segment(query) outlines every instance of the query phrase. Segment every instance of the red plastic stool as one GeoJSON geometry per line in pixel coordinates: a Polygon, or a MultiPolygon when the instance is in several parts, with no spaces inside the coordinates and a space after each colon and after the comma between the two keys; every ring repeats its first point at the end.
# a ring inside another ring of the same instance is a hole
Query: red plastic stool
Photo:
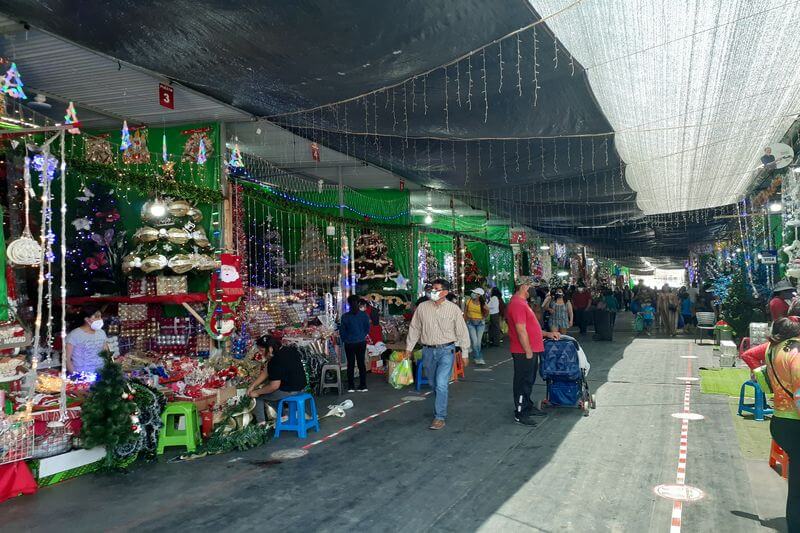
{"type": "Polygon", "coordinates": [[[781,475],[784,479],[788,479],[789,458],[785,451],[772,439],[769,461],[769,466],[774,468],[779,464],[781,468],[781,475]]]}

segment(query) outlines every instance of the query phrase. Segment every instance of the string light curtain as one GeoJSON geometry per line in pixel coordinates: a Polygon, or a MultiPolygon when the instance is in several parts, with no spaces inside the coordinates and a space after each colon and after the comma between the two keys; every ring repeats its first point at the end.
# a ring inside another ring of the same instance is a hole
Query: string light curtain
{"type": "MultiPolygon", "coordinates": [[[[760,165],[759,159],[765,146],[782,138],[800,111],[800,71],[791,67],[800,2],[780,0],[697,0],[633,2],[622,0],[584,1],[567,16],[554,18],[547,23],[562,43],[585,68],[599,104],[616,132],[616,148],[627,165],[626,180],[637,193],[638,206],[648,214],[698,209],[732,203],[742,197],[760,165]]],[[[530,0],[537,12],[551,12],[569,4],[571,0],[530,0]]]]}

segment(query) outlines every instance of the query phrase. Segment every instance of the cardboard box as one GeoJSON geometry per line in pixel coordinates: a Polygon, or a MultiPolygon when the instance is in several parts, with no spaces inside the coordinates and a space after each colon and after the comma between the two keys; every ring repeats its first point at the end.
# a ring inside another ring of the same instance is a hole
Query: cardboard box
{"type": "Polygon", "coordinates": [[[223,406],[231,398],[237,395],[237,390],[235,386],[230,386],[217,389],[215,393],[204,397],[192,400],[196,405],[199,412],[206,410],[214,406],[223,406]]]}

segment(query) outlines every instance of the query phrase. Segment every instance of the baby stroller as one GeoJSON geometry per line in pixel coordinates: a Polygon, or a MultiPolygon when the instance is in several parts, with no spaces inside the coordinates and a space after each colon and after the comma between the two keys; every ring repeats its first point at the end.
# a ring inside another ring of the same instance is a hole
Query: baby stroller
{"type": "Polygon", "coordinates": [[[563,334],[558,341],[545,339],[544,350],[539,369],[541,378],[546,382],[547,390],[545,399],[539,402],[539,409],[549,406],[564,406],[582,408],[584,416],[589,416],[590,409],[596,409],[595,395],[591,394],[586,378],[590,365],[577,340],[563,334]]]}

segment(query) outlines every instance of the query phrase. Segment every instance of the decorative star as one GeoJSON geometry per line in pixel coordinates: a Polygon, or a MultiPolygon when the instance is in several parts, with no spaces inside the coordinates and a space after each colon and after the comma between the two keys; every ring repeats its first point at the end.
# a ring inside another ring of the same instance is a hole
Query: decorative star
{"type": "Polygon", "coordinates": [[[408,284],[409,280],[408,280],[401,275],[403,274],[398,274],[396,278],[394,280],[397,286],[398,291],[399,290],[408,290],[408,284]]]}

